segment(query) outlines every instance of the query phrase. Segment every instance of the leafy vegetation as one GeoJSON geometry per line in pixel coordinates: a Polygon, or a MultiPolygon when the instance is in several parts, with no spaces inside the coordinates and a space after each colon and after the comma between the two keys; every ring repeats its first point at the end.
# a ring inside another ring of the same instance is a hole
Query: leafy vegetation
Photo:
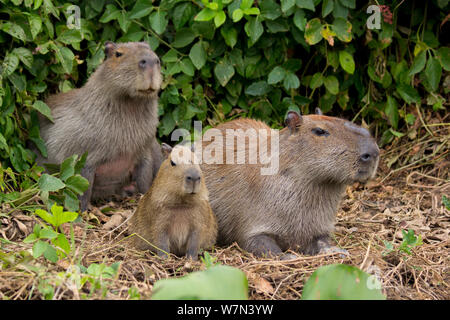
{"type": "Polygon", "coordinates": [[[52,120],[51,111],[44,102],[47,95],[81,86],[104,58],[103,45],[104,41],[146,41],[161,56],[165,80],[161,95],[159,137],[164,140],[177,127],[191,129],[193,119],[212,125],[240,114],[265,120],[274,127],[280,126],[288,109],[298,109],[307,114],[317,105],[326,113],[340,115],[374,124],[384,143],[403,135],[419,117],[424,108],[431,108],[437,112],[444,108],[445,96],[449,90],[450,50],[446,43],[442,43],[449,5],[447,0],[419,1],[394,1],[383,7],[380,29],[367,29],[366,22],[371,17],[366,11],[368,3],[358,3],[354,0],[264,0],[256,2],[251,0],[214,0],[190,1],[178,0],[146,1],[116,0],[69,1],[59,0],[1,0],[0,19],[0,66],[0,143],[2,167],[22,174],[14,191],[23,191],[30,186],[29,176],[35,174],[33,153],[28,147],[33,144],[44,156],[46,151],[38,129],[38,113],[52,120]],[[80,20],[75,15],[79,8],[80,20]]]}
{"type": "Polygon", "coordinates": [[[303,292],[302,300],[383,300],[387,298],[381,292],[381,283],[377,285],[371,277],[375,277],[364,272],[356,267],[342,264],[334,264],[320,267],[314,272],[305,284],[303,292]]]}
{"type": "Polygon", "coordinates": [[[384,240],[384,244],[386,249],[383,253],[383,256],[385,256],[392,252],[396,251],[400,253],[404,253],[408,255],[412,255],[412,248],[413,248],[422,244],[423,244],[422,239],[420,235],[415,235],[414,230],[410,229],[408,231],[404,230],[401,230],[403,238],[403,239],[400,245],[396,248],[395,247],[393,243],[384,240]]]}
{"type": "Polygon", "coordinates": [[[156,282],[153,289],[152,299],[157,300],[177,299],[202,300],[218,300],[222,299],[233,300],[240,300],[247,299],[248,295],[248,283],[245,274],[240,270],[233,267],[221,265],[213,265],[213,261],[209,254],[205,251],[205,258],[202,260],[206,267],[206,270],[202,271],[193,272],[186,276],[175,279],[164,279],[156,282]]]}

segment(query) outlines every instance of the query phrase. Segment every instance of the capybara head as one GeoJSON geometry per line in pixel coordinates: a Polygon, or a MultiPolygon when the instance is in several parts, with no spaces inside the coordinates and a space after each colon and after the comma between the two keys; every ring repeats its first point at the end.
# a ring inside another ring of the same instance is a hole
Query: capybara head
{"type": "Polygon", "coordinates": [[[287,129],[285,135],[280,139],[288,139],[287,152],[283,155],[293,164],[293,168],[302,168],[301,176],[305,177],[305,172],[308,172],[308,176],[320,183],[333,182],[348,184],[356,181],[365,182],[374,177],[379,161],[379,148],[367,129],[361,127],[349,121],[320,114],[302,116],[294,111],[289,111],[286,120],[287,129]],[[296,157],[300,152],[301,156],[296,157]]]}
{"type": "Polygon", "coordinates": [[[206,192],[206,187],[204,187],[204,180],[202,172],[196,160],[194,152],[186,146],[178,145],[172,148],[166,144],[162,144],[163,153],[168,157],[161,165],[160,170],[172,185],[171,189],[178,193],[181,197],[182,195],[189,196],[206,192]]]}
{"type": "Polygon", "coordinates": [[[103,65],[103,75],[110,85],[120,94],[124,94],[131,97],[156,97],[161,86],[162,81],[160,60],[156,54],[152,51],[147,43],[143,42],[139,42],[115,43],[107,41],[105,44],[105,51],[106,59],[103,65]]]}

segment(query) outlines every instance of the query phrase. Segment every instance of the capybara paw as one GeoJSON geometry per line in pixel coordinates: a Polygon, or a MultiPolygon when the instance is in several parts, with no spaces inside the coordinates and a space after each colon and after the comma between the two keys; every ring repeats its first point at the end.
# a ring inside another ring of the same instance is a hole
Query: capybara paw
{"type": "Polygon", "coordinates": [[[340,255],[338,255],[342,258],[349,256],[349,252],[347,250],[340,248],[336,246],[328,246],[330,247],[321,248],[319,252],[319,254],[329,254],[340,253],[340,255]]]}

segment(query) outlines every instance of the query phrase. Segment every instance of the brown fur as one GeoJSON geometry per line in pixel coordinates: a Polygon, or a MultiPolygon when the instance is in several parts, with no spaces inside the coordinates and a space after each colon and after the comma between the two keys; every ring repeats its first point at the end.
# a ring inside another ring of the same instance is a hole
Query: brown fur
{"type": "MultiPolygon", "coordinates": [[[[261,164],[201,164],[210,196],[211,205],[217,217],[219,226],[219,243],[228,244],[236,240],[242,248],[259,255],[270,253],[279,254],[288,249],[314,254],[329,248],[329,234],[334,230],[335,214],[346,185],[356,181],[366,181],[374,175],[378,164],[379,149],[368,131],[345,120],[321,115],[310,115],[301,117],[295,113],[290,113],[287,122],[289,127],[279,131],[279,169],[277,174],[264,176],[260,174],[261,164]],[[327,130],[330,135],[322,136],[315,135],[312,130],[318,127],[327,130]],[[362,163],[361,155],[369,152],[372,156],[366,165],[362,163]]],[[[228,128],[250,128],[271,130],[264,122],[248,119],[238,119],[220,125],[216,128],[224,132],[228,128]]],[[[203,141],[203,151],[209,143],[203,141]]],[[[236,143],[232,152],[236,153],[236,143]]]]}
{"type": "Polygon", "coordinates": [[[48,97],[47,103],[52,110],[54,124],[42,117],[40,121],[42,138],[47,143],[48,159],[39,158],[38,163],[60,163],[66,158],[74,154],[80,155],[87,151],[88,155],[85,167],[81,174],[90,181],[90,188],[81,198],[81,209],[85,210],[91,198],[103,198],[119,193],[125,185],[135,179],[138,190],[143,193],[147,191],[162,161],[161,149],[155,138],[158,122],[157,108],[161,77],[159,59],[146,43],[125,43],[115,44],[108,41],[105,45],[106,59],[91,76],[84,87],[48,97]]]}
{"type": "MultiPolygon", "coordinates": [[[[217,222],[208,200],[208,193],[200,167],[196,164],[189,163],[185,164],[174,158],[173,150],[169,157],[162,164],[150,189],[140,201],[138,207],[131,220],[131,230],[139,236],[133,237],[135,247],[142,250],[149,250],[157,251],[159,255],[164,256],[164,252],[151,246],[149,242],[158,248],[179,255],[187,255],[193,259],[197,259],[198,250],[209,248],[215,243],[217,232],[217,222]],[[199,180],[194,184],[188,183],[186,179],[190,174],[194,174],[199,180]],[[171,161],[177,164],[172,166],[171,161]],[[143,241],[140,236],[148,241],[143,241]]],[[[185,147],[180,147],[190,153],[192,152],[185,147]]],[[[180,146],[173,149],[178,150],[180,146]]]]}

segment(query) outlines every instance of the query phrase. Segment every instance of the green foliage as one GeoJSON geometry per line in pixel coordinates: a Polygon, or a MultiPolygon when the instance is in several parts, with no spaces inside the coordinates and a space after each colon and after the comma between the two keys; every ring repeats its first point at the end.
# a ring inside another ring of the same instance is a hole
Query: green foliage
{"type": "MultiPolygon", "coordinates": [[[[441,44],[445,36],[441,25],[449,9],[448,1],[394,1],[387,3],[393,13],[393,25],[381,20],[381,29],[367,30],[367,3],[348,0],[257,0],[165,0],[157,1],[137,0],[82,0],[76,2],[81,14],[80,29],[73,28],[74,14],[68,10],[73,2],[62,0],[27,0],[21,1],[1,0],[0,12],[0,160],[3,168],[11,168],[20,175],[16,177],[17,189],[28,187],[34,182],[29,176],[35,174],[33,146],[45,156],[46,150],[38,129],[38,114],[52,120],[51,111],[45,103],[47,95],[81,86],[104,59],[103,45],[105,41],[146,41],[162,59],[164,79],[159,112],[160,117],[159,136],[164,141],[176,127],[190,130],[194,119],[212,126],[237,114],[262,119],[274,127],[281,127],[287,110],[296,109],[307,114],[318,105],[324,112],[349,118],[362,117],[366,123],[377,123],[383,144],[402,135],[414,122],[412,110],[430,108],[437,112],[443,109],[448,88],[450,61],[450,47],[441,44]]],[[[85,182],[76,177],[58,182],[46,176],[41,182],[50,189],[41,193],[46,200],[46,192],[57,193],[59,198],[52,199],[74,209],[78,192],[83,190],[85,182]]]]}
{"type": "Polygon", "coordinates": [[[69,242],[64,233],[59,232],[59,226],[65,223],[74,221],[78,217],[78,213],[74,212],[64,212],[63,208],[54,204],[51,209],[51,214],[46,211],[38,209],[34,213],[47,223],[42,226],[38,224],[35,225],[32,233],[23,240],[24,243],[34,243],[32,250],[33,257],[38,258],[43,255],[48,260],[54,263],[70,254],[71,248],[69,242]]]}
{"type": "Polygon", "coordinates": [[[356,267],[342,264],[336,264],[319,267],[307,281],[304,286],[302,300],[383,300],[387,298],[381,292],[379,283],[374,283],[372,276],[361,270],[356,267]]]}
{"type": "Polygon", "coordinates": [[[205,251],[203,262],[207,269],[203,271],[193,272],[185,276],[175,279],[164,279],[156,282],[153,289],[152,300],[183,300],[187,299],[192,300],[238,300],[247,299],[248,295],[248,283],[245,274],[240,270],[236,268],[217,264],[214,266],[214,259],[205,251]]]}
{"type": "Polygon", "coordinates": [[[383,253],[383,257],[391,253],[392,252],[396,251],[400,253],[405,253],[408,255],[412,255],[412,248],[420,245],[423,244],[422,239],[420,235],[416,236],[413,230],[409,229],[408,231],[402,230],[401,230],[403,238],[403,239],[400,245],[396,248],[395,248],[394,244],[384,240],[384,244],[386,249],[383,253]]]}
{"type": "Polygon", "coordinates": [[[448,211],[449,209],[450,211],[450,199],[444,195],[442,195],[442,203],[448,211]]]}

